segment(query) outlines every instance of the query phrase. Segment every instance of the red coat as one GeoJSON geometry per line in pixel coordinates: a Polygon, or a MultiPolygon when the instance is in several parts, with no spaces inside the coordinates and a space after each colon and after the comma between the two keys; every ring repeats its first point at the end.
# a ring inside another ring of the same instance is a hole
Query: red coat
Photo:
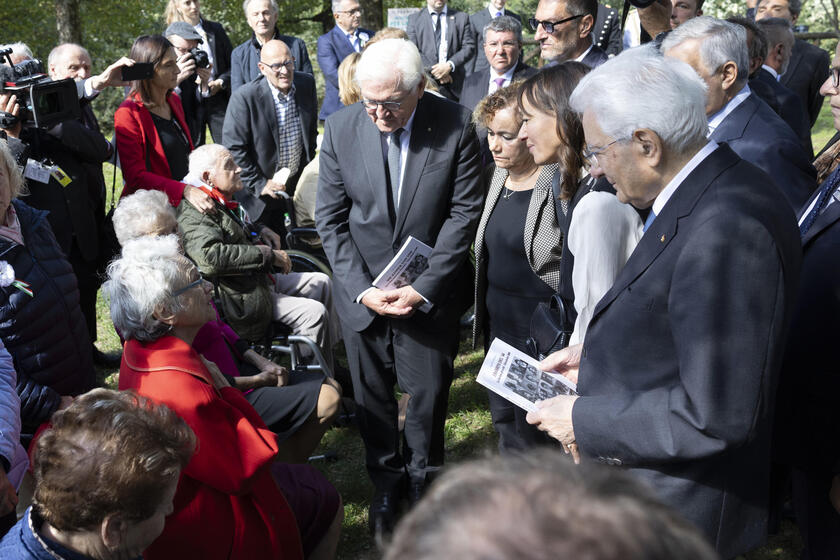
{"type": "Polygon", "coordinates": [[[302,559],[300,537],[295,518],[288,504],[272,478],[269,468],[277,453],[276,438],[237,389],[226,387],[217,391],[198,354],[183,341],[173,336],[165,336],[147,345],[131,339],[125,345],[119,379],[119,389],[128,389],[169,407],[185,420],[195,432],[198,442],[197,451],[181,475],[174,503],[174,513],[167,518],[163,533],[144,554],[147,560],[196,558],[207,559],[302,559]]]}
{"type": "MultiPolygon", "coordinates": [[[[182,197],[184,187],[184,183],[173,179],[160,138],[154,125],[151,114],[136,94],[125,99],[115,113],[115,134],[122,172],[125,183],[121,197],[131,194],[140,189],[151,189],[165,191],[173,207],[177,207],[182,197]],[[147,170],[147,153],[149,166],[147,170]]],[[[167,101],[174,115],[189,139],[190,151],[194,148],[179,96],[173,92],[168,92],[167,101]]]]}

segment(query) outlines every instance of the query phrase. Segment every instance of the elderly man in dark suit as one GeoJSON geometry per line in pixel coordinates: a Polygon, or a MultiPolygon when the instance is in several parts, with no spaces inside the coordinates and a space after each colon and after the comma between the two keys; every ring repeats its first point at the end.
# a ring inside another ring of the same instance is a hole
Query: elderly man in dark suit
{"type": "Polygon", "coordinates": [[[571,97],[572,109],[581,112],[593,176],[607,176],[621,201],[650,211],[643,237],[609,291],[597,305],[583,343],[547,357],[542,367],[576,376],[579,397],[561,396],[539,403],[530,420],[561,441],[565,449],[611,465],[623,465],[704,532],[723,558],[731,558],[760,544],[766,537],[771,418],[783,344],[793,307],[801,256],[793,211],[766,184],[770,178],[725,146],[706,139],[704,84],[688,66],[646,47],[627,51],[585,76],[571,97]]]}
{"type": "Polygon", "coordinates": [[[467,68],[467,76],[472,72],[481,72],[489,67],[487,58],[483,56],[484,50],[484,35],[483,31],[486,25],[492,20],[496,18],[506,16],[514,19],[521,24],[521,16],[513,11],[506,9],[507,0],[491,0],[485,8],[469,16],[470,25],[474,34],[476,47],[472,66],[467,68]]]}
{"type": "Polygon", "coordinates": [[[409,38],[417,47],[421,54],[424,66],[438,85],[440,93],[450,99],[457,101],[467,70],[472,67],[475,50],[475,36],[470,24],[468,14],[447,6],[447,0],[427,0],[427,7],[411,15],[408,20],[407,31],[409,38]]]}
{"type": "Polygon", "coordinates": [[[309,74],[295,72],[290,50],[282,40],[272,40],[263,45],[259,65],[263,77],[235,91],[230,100],[224,126],[223,141],[242,170],[241,177],[245,188],[235,195],[254,221],[260,220],[276,231],[284,231],[282,214],[285,209],[280,191],[292,195],[303,168],[315,156],[317,129],[317,105],[314,78],[309,74]]]}
{"type": "Polygon", "coordinates": [[[266,42],[274,39],[283,41],[290,49],[295,71],[313,74],[313,70],[305,43],[300,38],[281,34],[276,26],[278,18],[278,7],[275,0],[245,0],[243,7],[248,23],[252,30],[251,38],[233,49],[231,56],[231,91],[235,91],[239,87],[258,78],[261,72],[257,65],[260,59],[260,50],[266,42]]]}
{"type": "Polygon", "coordinates": [[[328,32],[317,38],[317,56],[320,68],[325,80],[325,90],[323,102],[319,114],[319,119],[323,120],[343,106],[339,98],[339,87],[338,68],[342,61],[353,52],[360,52],[368,40],[373,36],[373,32],[360,28],[362,9],[357,0],[332,0],[332,7],[335,26],[328,32]]]}
{"type": "Polygon", "coordinates": [[[597,0],[540,0],[534,17],[529,19],[529,25],[535,33],[534,39],[540,44],[541,58],[551,64],[572,61],[582,62],[591,68],[597,67],[608,59],[607,54],[593,43],[592,33],[598,8],[597,0]]]}
{"type": "MultiPolygon", "coordinates": [[[[781,83],[790,89],[799,96],[809,117],[810,126],[813,127],[819,114],[823,101],[823,97],[820,93],[820,87],[827,78],[830,59],[828,52],[802,39],[797,39],[794,44],[788,68],[781,77],[781,83]]],[[[781,18],[789,21],[791,25],[795,25],[801,10],[801,0],[764,0],[757,3],[755,17],[756,21],[766,18],[781,18]]]]}
{"type": "Polygon", "coordinates": [[[793,210],[799,209],[816,187],[816,173],[799,139],[790,127],[750,90],[747,81],[749,67],[745,31],[741,26],[702,15],[685,22],[667,36],[661,45],[664,55],[680,59],[693,67],[708,86],[706,107],[710,140],[725,142],[741,157],[765,171],[777,188],[784,194],[793,210]]]}
{"type": "Polygon", "coordinates": [[[416,47],[406,40],[387,39],[367,47],[360,60],[356,75],[363,101],[327,118],[320,155],[320,172],[315,222],[334,273],[336,307],[341,321],[358,409],[357,416],[365,445],[367,469],[376,489],[369,516],[370,530],[379,536],[391,530],[406,485],[413,505],[444,462],[444,427],[448,396],[458,344],[460,316],[471,303],[472,271],[467,256],[482,207],[478,147],[469,110],[435,95],[424,95],[423,63],[416,47]],[[410,235],[431,247],[427,268],[410,284],[397,289],[382,290],[371,285],[376,276],[385,269],[410,235]],[[405,449],[401,451],[395,383],[410,396],[405,417],[405,449]]]}

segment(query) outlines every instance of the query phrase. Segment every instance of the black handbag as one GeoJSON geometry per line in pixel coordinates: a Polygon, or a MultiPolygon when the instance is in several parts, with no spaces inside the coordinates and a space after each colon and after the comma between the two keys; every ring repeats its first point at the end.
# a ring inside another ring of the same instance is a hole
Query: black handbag
{"type": "Polygon", "coordinates": [[[547,356],[567,346],[574,327],[574,323],[567,311],[566,305],[561,296],[555,293],[547,303],[540,302],[531,317],[529,332],[530,336],[526,341],[526,348],[529,354],[535,359],[542,360],[547,356]]]}

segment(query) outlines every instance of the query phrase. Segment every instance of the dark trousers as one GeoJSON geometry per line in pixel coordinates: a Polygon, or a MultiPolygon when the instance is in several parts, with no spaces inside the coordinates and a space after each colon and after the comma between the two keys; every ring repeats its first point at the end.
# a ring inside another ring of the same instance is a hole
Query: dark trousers
{"type": "Polygon", "coordinates": [[[499,434],[499,441],[498,446],[500,453],[514,453],[524,451],[539,445],[544,445],[552,443],[548,436],[526,421],[527,411],[509,402],[488,389],[489,406],[494,429],[499,434]]]}
{"type": "Polygon", "coordinates": [[[97,261],[84,261],[74,237],[68,258],[77,279],[80,299],[79,304],[85,320],[91,343],[97,341],[96,306],[96,297],[100,282],[97,272],[97,261]]]}
{"type": "Polygon", "coordinates": [[[801,560],[827,560],[840,558],[840,514],[833,507],[829,499],[829,492],[833,475],[829,472],[807,472],[794,468],[792,473],[794,510],[802,539],[803,549],[801,555],[801,560]]]}
{"type": "Polygon", "coordinates": [[[459,332],[458,317],[436,312],[430,316],[417,312],[413,317],[406,319],[376,318],[368,328],[360,333],[344,327],[344,339],[357,407],[356,415],[366,450],[366,463],[369,475],[378,491],[397,491],[405,479],[406,471],[413,482],[429,481],[442,466],[444,459],[444,431],[449,391],[453,375],[453,362],[457,353],[459,332]],[[394,394],[395,384],[410,395],[404,426],[405,449],[401,453],[397,403],[394,394]]]}
{"type": "MultiPolygon", "coordinates": [[[[223,140],[222,135],[224,120],[228,101],[228,97],[223,91],[205,100],[205,124],[209,126],[212,139],[214,143],[221,144],[223,140]]],[[[196,146],[204,144],[206,140],[206,127],[203,127],[201,133],[200,144],[196,144],[196,146]]]]}

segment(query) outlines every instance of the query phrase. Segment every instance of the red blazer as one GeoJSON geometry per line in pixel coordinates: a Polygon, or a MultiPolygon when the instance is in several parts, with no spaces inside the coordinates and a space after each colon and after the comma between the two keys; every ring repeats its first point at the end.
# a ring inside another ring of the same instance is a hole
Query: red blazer
{"type": "Polygon", "coordinates": [[[277,453],[276,438],[237,389],[226,387],[218,391],[213,387],[210,375],[196,352],[183,341],[173,336],[165,336],[146,345],[135,340],[126,341],[119,378],[119,389],[128,389],[169,407],[185,420],[195,432],[198,442],[197,451],[181,475],[174,503],[174,512],[167,519],[163,533],[144,553],[146,560],[191,558],[245,560],[260,559],[302,559],[302,550],[297,523],[287,502],[275,483],[269,469],[277,453]]]}
{"type": "MultiPolygon", "coordinates": [[[[151,114],[136,93],[122,102],[115,114],[115,133],[121,168],[125,184],[121,197],[129,195],[140,189],[162,190],[167,194],[172,205],[176,208],[182,198],[184,183],[173,179],[160,138],[154,125],[151,114]],[[146,158],[148,153],[148,169],[146,158]]],[[[190,152],[194,148],[179,96],[173,92],[168,92],[167,101],[175,117],[186,134],[190,144],[190,152]]]]}

